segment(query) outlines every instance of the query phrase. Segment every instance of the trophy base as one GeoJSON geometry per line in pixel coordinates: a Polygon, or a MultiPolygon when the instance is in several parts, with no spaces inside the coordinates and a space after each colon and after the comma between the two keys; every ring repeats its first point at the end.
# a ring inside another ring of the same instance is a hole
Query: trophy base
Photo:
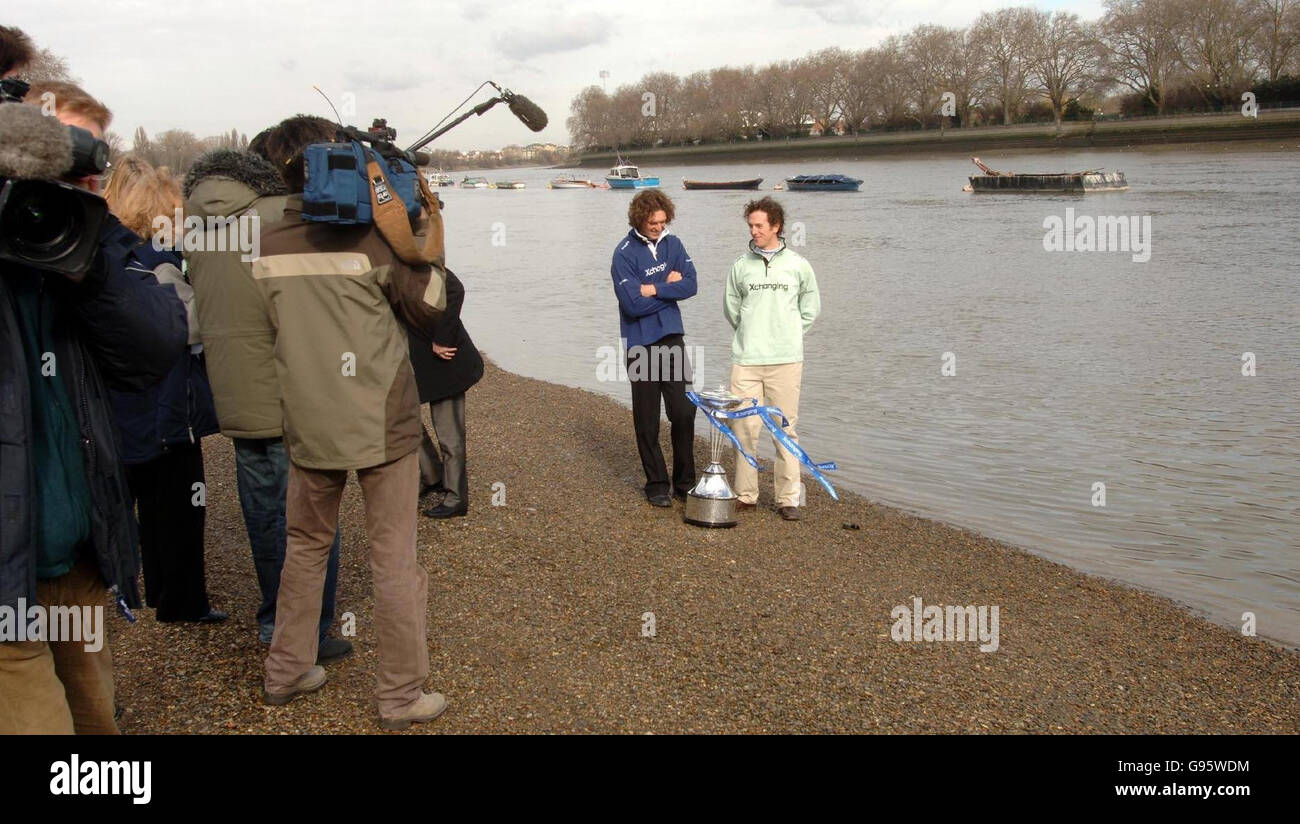
{"type": "Polygon", "coordinates": [[[737,498],[706,498],[688,492],[684,516],[685,523],[708,528],[728,528],[736,526],[735,505],[737,498]]]}

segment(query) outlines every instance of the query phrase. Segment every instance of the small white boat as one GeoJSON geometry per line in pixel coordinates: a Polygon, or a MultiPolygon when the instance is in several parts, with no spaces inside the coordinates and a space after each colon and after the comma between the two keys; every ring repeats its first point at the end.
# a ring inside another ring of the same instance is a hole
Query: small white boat
{"type": "Polygon", "coordinates": [[[512,190],[525,189],[527,185],[523,182],[519,181],[499,181],[492,184],[492,188],[499,189],[508,189],[512,190]]]}
{"type": "Polygon", "coordinates": [[[588,189],[593,188],[593,184],[589,181],[570,177],[568,178],[557,178],[549,182],[548,187],[552,189],[588,189]]]}
{"type": "Polygon", "coordinates": [[[482,177],[470,177],[466,176],[459,184],[460,188],[486,189],[490,185],[487,179],[482,177]]]}
{"type": "Polygon", "coordinates": [[[632,189],[656,187],[661,183],[658,177],[643,177],[640,173],[638,167],[626,162],[619,156],[616,164],[604,178],[611,189],[632,189]]]}
{"type": "Polygon", "coordinates": [[[426,175],[426,179],[429,185],[435,187],[442,187],[453,186],[454,182],[451,176],[440,170],[437,172],[431,172],[426,175]]]}

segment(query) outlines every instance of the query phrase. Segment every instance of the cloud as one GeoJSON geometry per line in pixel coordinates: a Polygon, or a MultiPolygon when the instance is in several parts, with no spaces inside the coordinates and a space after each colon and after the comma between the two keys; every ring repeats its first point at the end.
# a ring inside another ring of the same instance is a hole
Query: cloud
{"type": "Polygon", "coordinates": [[[860,7],[864,4],[848,0],[783,0],[782,6],[801,7],[810,10],[825,22],[838,25],[871,25],[877,23],[883,15],[888,4],[875,3],[871,5],[878,7],[868,11],[860,7]]]}
{"type": "Polygon", "coordinates": [[[543,25],[526,25],[506,30],[494,38],[494,44],[500,53],[516,60],[524,60],[542,55],[568,52],[607,42],[613,27],[612,21],[603,15],[585,14],[580,16],[549,20],[543,25]]]}
{"type": "Polygon", "coordinates": [[[484,2],[472,2],[463,4],[460,8],[460,16],[468,22],[476,22],[484,19],[488,16],[491,9],[490,5],[484,2]]]}
{"type": "Polygon", "coordinates": [[[343,75],[348,91],[355,92],[359,91],[390,92],[403,91],[413,88],[419,84],[422,79],[418,73],[413,71],[399,72],[390,70],[382,73],[369,71],[349,70],[343,75]]]}

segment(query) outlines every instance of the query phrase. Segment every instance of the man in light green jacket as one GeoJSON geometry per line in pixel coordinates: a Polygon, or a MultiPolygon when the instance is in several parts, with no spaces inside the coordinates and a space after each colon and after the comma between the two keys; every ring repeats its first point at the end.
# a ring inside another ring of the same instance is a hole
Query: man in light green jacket
{"type": "MultiPolygon", "coordinates": [[[[731,392],[743,398],[757,398],[760,404],[780,407],[788,422],[785,431],[797,443],[796,427],[803,365],[803,336],[811,327],[821,308],[815,274],[806,259],[787,248],[781,236],[785,221],[783,207],[771,197],[747,203],[745,214],[751,237],[750,250],[735,261],[728,276],[724,302],[724,315],[733,328],[731,392]]],[[[778,511],[785,520],[800,519],[800,462],[795,456],[774,443],[777,456],[775,468],[775,502],[778,511]]],[[[735,489],[740,510],[755,508],[759,491],[757,470],[738,456],[735,489]]],[[[760,423],[756,416],[735,420],[737,436],[747,452],[754,455],[760,423]]]]}

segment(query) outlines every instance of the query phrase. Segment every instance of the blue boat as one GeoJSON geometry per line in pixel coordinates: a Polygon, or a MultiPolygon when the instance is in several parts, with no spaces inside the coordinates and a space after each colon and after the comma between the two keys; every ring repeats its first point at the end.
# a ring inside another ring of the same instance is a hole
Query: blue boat
{"type": "Polygon", "coordinates": [[[620,156],[616,164],[604,178],[611,189],[634,189],[654,187],[659,186],[660,182],[659,177],[642,177],[637,166],[624,162],[620,156]]]}
{"type": "Polygon", "coordinates": [[[864,181],[837,174],[822,174],[820,175],[801,175],[786,179],[787,188],[791,191],[852,191],[856,192],[864,181]]]}

